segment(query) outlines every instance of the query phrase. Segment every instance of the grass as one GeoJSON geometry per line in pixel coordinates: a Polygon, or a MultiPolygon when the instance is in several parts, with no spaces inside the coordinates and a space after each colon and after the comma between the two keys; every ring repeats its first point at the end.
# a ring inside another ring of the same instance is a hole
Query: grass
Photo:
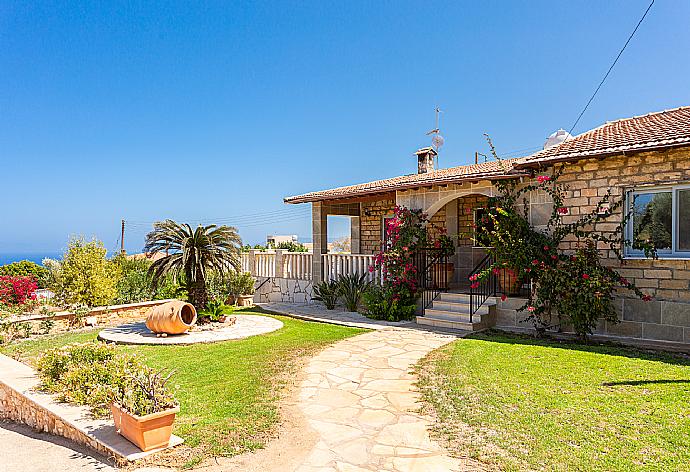
{"type": "Polygon", "coordinates": [[[419,368],[420,383],[425,401],[437,418],[436,432],[447,441],[454,454],[472,457],[501,470],[558,470],[653,471],[690,470],[690,362],[688,358],[660,353],[647,353],[630,348],[557,342],[489,332],[457,341],[433,353],[424,360],[419,368]]]}
{"type": "MultiPolygon", "coordinates": [[[[274,332],[237,341],[186,346],[122,346],[118,348],[141,356],[151,367],[176,370],[170,385],[178,387],[176,395],[182,407],[175,424],[174,433],[184,438],[187,446],[183,457],[171,458],[178,465],[191,466],[210,456],[230,456],[262,447],[271,435],[279,420],[278,402],[282,388],[288,384],[290,375],[295,373],[303,358],[331,343],[361,333],[361,329],[296,320],[288,317],[274,316],[284,323],[284,327],[274,332]]],[[[97,338],[97,331],[91,331],[50,336],[13,344],[3,349],[3,353],[28,361],[45,350],[75,342],[83,342],[97,338]]],[[[245,310],[242,314],[263,314],[245,310]]]]}

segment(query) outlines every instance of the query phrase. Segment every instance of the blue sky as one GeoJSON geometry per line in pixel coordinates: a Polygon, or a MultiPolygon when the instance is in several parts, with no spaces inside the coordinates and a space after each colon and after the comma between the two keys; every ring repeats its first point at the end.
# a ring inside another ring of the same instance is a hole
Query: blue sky
{"type": "MultiPolygon", "coordinates": [[[[0,252],[62,250],[70,234],[96,236],[115,249],[122,217],[130,223],[125,241],[130,252],[141,248],[149,222],[168,217],[190,222],[209,221],[236,223],[246,242],[257,243],[271,233],[310,236],[309,205],[285,208],[283,196],[414,172],[416,166],[412,152],[430,142],[424,133],[433,127],[436,104],[444,110],[441,124],[446,143],[441,156],[442,167],[470,163],[476,150],[487,152],[482,133],[490,132],[500,153],[541,147],[546,136],[561,126],[568,130],[647,6],[648,0],[544,2],[205,2],[73,2],[69,4],[2,1],[0,7],[0,175],[5,203],[0,207],[0,252]]],[[[658,0],[575,132],[581,132],[613,119],[689,104],[690,1],[658,0]]],[[[344,224],[333,224],[333,237],[343,232],[344,224]]]]}

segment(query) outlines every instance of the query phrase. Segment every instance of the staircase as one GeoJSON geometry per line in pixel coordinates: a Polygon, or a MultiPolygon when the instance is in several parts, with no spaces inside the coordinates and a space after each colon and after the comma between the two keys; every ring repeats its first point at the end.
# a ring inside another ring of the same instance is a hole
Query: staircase
{"type": "Polygon", "coordinates": [[[470,301],[470,294],[447,292],[441,292],[433,300],[430,306],[424,309],[424,315],[415,317],[417,324],[465,331],[478,331],[492,327],[496,321],[496,297],[489,297],[471,316],[470,301]]]}

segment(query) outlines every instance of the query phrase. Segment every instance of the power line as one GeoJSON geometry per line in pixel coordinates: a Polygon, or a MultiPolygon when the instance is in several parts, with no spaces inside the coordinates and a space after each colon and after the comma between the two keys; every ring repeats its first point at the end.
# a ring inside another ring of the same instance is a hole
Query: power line
{"type": "Polygon", "coordinates": [[[570,136],[577,125],[609,75],[635,34],[643,21],[654,4],[655,0],[652,0],[625,43],[594,92],[574,123],[569,132],[570,136]]]}

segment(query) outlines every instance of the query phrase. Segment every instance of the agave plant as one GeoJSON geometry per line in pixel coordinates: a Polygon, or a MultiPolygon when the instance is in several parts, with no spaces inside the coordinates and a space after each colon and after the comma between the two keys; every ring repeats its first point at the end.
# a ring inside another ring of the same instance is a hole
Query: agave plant
{"type": "Polygon", "coordinates": [[[339,293],[342,297],[347,310],[353,312],[357,311],[362,295],[369,287],[370,283],[367,279],[367,275],[365,274],[360,275],[356,273],[352,274],[344,275],[339,276],[338,282],[339,293]]]}
{"type": "Polygon", "coordinates": [[[328,310],[333,310],[340,295],[340,287],[337,281],[333,280],[328,281],[324,281],[313,286],[313,293],[316,295],[311,299],[323,302],[328,310]]]}
{"type": "Polygon", "coordinates": [[[238,234],[236,228],[224,225],[219,226],[213,225],[204,226],[200,225],[194,230],[189,224],[181,224],[169,219],[164,221],[154,223],[154,229],[146,235],[145,253],[166,253],[167,255],[153,262],[148,272],[153,276],[154,287],[168,272],[178,276],[182,273],[187,284],[188,299],[198,309],[204,309],[208,301],[208,295],[206,287],[206,280],[209,269],[224,273],[230,269],[239,270],[241,266],[240,259],[241,238],[238,234]]]}

